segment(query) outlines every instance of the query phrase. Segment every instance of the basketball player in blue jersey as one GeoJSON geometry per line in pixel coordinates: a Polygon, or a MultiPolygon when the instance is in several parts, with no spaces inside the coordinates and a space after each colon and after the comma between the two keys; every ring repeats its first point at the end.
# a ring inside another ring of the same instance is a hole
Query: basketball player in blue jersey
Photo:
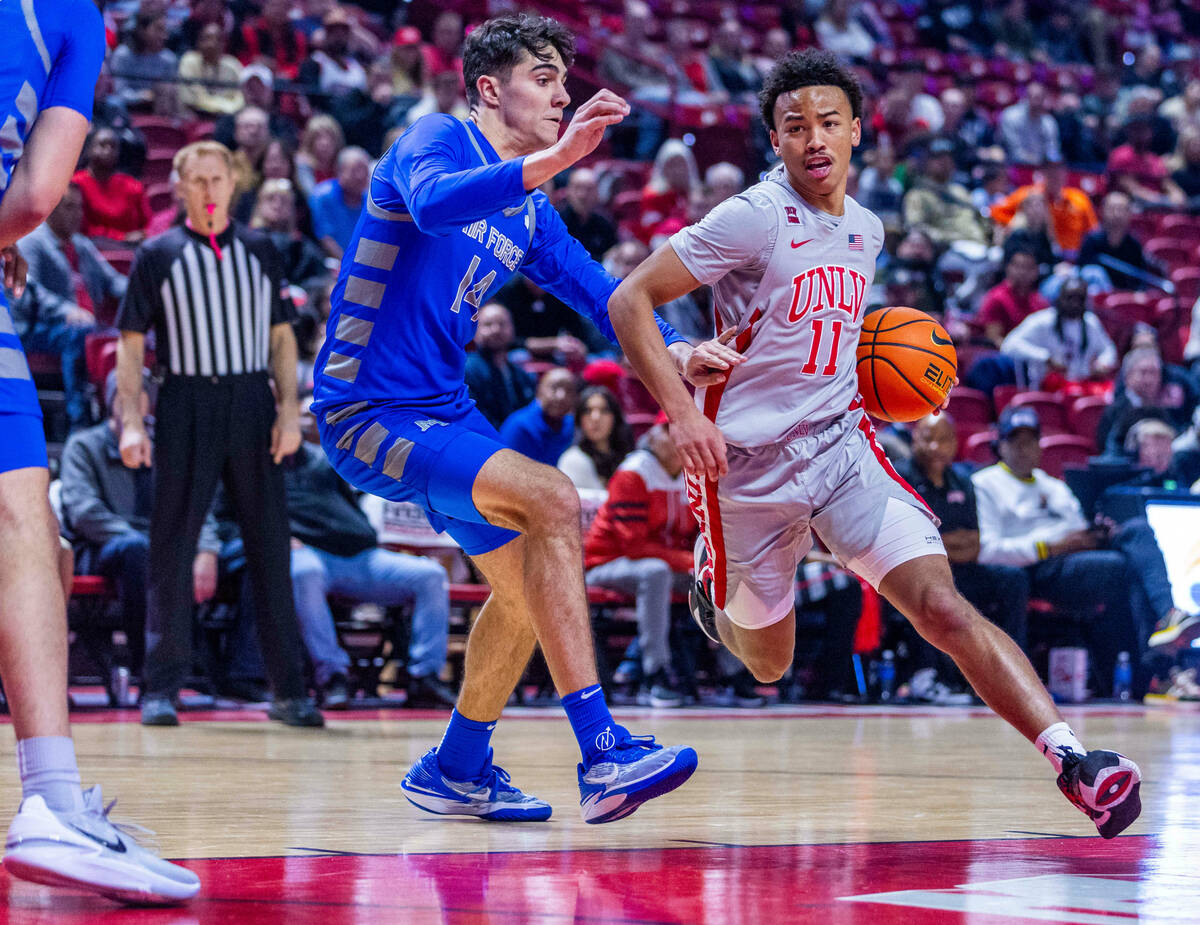
{"type": "MultiPolygon", "coordinates": [[[[3,295],[0,291],[0,668],[16,735],[23,801],[7,835],[3,864],[11,875],[40,883],[90,890],[116,900],[137,903],[166,903],[188,899],[199,890],[199,879],[190,871],[157,858],[108,821],[98,786],[82,792],[69,726],[66,694],[67,636],[65,605],[57,568],[58,526],[48,501],[47,454],[36,392],[3,295]]],[[[81,150],[91,116],[94,88],[105,51],[103,23],[92,0],[1,0],[0,5],[0,186],[0,253],[4,254],[6,282],[22,287],[14,243],[42,223],[63,195],[81,150]]]]}
{"type": "MultiPolygon", "coordinates": [[[[464,48],[464,78],[472,115],[466,123],[439,113],[419,119],[384,155],[372,174],[366,204],[340,268],[324,345],[316,361],[315,404],[324,448],[341,476],[363,491],[421,505],[436,529],[447,531],[474,560],[493,590],[470,634],[461,695],[442,741],[413,766],[401,785],[407,799],[428,812],[505,820],[547,820],[551,806],[511,786],[507,773],[493,763],[489,737],[535,646],[539,642],[583,755],[578,772],[583,817],[592,824],[623,818],[645,801],[683,784],[697,766],[691,747],[661,747],[650,737],[635,737],[613,721],[597,679],[581,565],[580,506],[576,490],[562,474],[506,448],[470,399],[464,384],[465,346],[473,339],[479,307],[517,270],[590,318],[614,341],[605,305],[616,284],[571,236],[538,187],[594,150],[606,129],[629,113],[624,100],[603,90],[582,105],[559,138],[568,98],[563,82],[573,57],[573,37],[555,21],[529,14],[494,18],[471,32],[464,48]]],[[[692,351],[670,327],[660,322],[653,335],[682,358],[692,351]]]]}
{"type": "Polygon", "coordinates": [[[956,590],[933,513],[889,464],[861,407],[855,361],[864,303],[884,237],[880,220],[845,194],[851,152],[860,142],[862,93],[856,78],[828,52],[808,50],[787,55],[770,71],[760,97],[762,116],[780,163],[759,183],[718,205],[703,220],[677,233],[628,276],[611,299],[612,318],[631,363],[671,418],[673,439],[683,435],[690,501],[702,528],[691,612],[703,631],[739,657],[761,682],[782,678],[791,661],[795,641],[794,582],[797,565],[811,546],[814,531],[838,558],[890,600],[928,641],[950,655],[982,699],[1035,745],[1054,766],[1063,795],[1093,820],[1103,838],[1114,838],[1140,815],[1140,769],[1118,752],[1085,749],[1058,711],[1024,654],[1004,632],[981,616],[956,590]],[[736,361],[721,357],[692,397],[680,384],[674,361],[652,340],[654,309],[703,284],[713,285],[717,322],[727,335],[736,331],[736,361]],[[724,442],[715,459],[704,443],[716,426],[724,442]]]}

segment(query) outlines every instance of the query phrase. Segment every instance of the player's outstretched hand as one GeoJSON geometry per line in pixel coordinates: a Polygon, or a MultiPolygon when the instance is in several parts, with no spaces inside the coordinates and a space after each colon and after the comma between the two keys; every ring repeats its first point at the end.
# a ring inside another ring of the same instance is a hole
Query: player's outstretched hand
{"type": "Polygon", "coordinates": [[[688,358],[684,371],[684,377],[694,386],[701,387],[719,384],[726,380],[734,368],[745,361],[746,357],[729,344],[736,336],[737,332],[736,328],[730,327],[716,338],[699,344],[688,358]]]}
{"type": "Polygon", "coordinates": [[[4,286],[12,292],[14,298],[20,298],[25,289],[28,266],[25,259],[16,245],[12,244],[0,251],[0,259],[3,263],[3,278],[4,286]]]}
{"type": "Polygon", "coordinates": [[[599,145],[606,127],[620,123],[630,113],[630,105],[612,90],[602,89],[576,110],[564,133],[555,146],[558,153],[569,166],[592,152],[599,145]]]}
{"type": "Polygon", "coordinates": [[[715,480],[727,474],[728,468],[724,437],[714,423],[693,408],[684,415],[672,420],[670,426],[670,435],[681,457],[684,468],[700,478],[715,480]]]}

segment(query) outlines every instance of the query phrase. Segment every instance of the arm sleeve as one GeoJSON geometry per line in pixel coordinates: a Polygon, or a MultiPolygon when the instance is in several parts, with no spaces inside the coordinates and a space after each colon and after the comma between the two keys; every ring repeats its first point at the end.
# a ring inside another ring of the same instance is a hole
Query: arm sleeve
{"type": "Polygon", "coordinates": [[[118,329],[142,333],[147,332],[154,323],[159,314],[161,299],[158,283],[154,278],[153,266],[157,261],[154,253],[143,246],[137,250],[126,290],[117,313],[115,324],[118,329]]]}
{"type": "Polygon", "coordinates": [[[62,459],[62,504],[64,519],[76,538],[95,545],[100,545],[133,529],[125,517],[108,508],[100,496],[97,477],[86,447],[77,439],[69,439],[64,449],[62,459]]]}
{"type": "Polygon", "coordinates": [[[50,75],[40,103],[41,110],[62,106],[79,112],[90,121],[92,116],[96,83],[105,54],[105,36],[102,18],[95,4],[87,0],[78,0],[69,4],[62,14],[63,30],[62,44],[52,65],[50,75]]]}
{"type": "Polygon", "coordinates": [[[670,244],[687,270],[702,284],[711,284],[732,271],[763,260],[774,244],[775,214],[773,209],[754,203],[747,197],[740,195],[726,200],[712,209],[700,222],[682,229],[670,237],[670,244]]]}
{"type": "MultiPolygon", "coordinates": [[[[457,120],[443,114],[432,114],[417,121],[395,144],[384,181],[397,193],[397,200],[380,202],[384,207],[401,205],[407,209],[420,231],[431,234],[445,235],[501,209],[518,206],[527,194],[522,180],[523,158],[508,160],[496,164],[464,167],[468,163],[479,159],[468,140],[462,137],[463,128],[457,120]]],[[[373,180],[372,193],[377,189],[373,180]]]]}
{"type": "MultiPolygon", "coordinates": [[[[581,244],[569,235],[561,218],[544,195],[534,194],[536,228],[532,245],[521,267],[521,272],[583,316],[591,320],[609,341],[616,344],[618,340],[608,315],[608,301],[618,284],[590,255],[581,244]]],[[[685,339],[656,314],[656,322],[665,342],[669,344],[685,339]]]]}
{"type": "Polygon", "coordinates": [[[1038,561],[1037,541],[1031,536],[1004,537],[1002,525],[1002,505],[990,486],[977,475],[974,479],[980,538],[979,562],[985,564],[1024,566],[1038,561]]]}

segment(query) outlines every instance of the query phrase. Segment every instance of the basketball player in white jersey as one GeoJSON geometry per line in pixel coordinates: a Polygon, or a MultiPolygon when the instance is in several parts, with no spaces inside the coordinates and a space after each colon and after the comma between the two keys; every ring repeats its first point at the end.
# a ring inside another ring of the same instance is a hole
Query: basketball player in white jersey
{"type": "Polygon", "coordinates": [[[624,280],[609,301],[610,317],[631,362],[667,414],[688,472],[689,498],[702,527],[692,612],[708,635],[727,646],[761,682],[776,681],[787,671],[795,644],[794,576],[816,533],[838,559],[883,593],[930,642],[950,655],[986,703],[1040,748],[1057,770],[1060,789],[1111,839],[1140,814],[1140,772],[1135,763],[1112,751],[1087,751],[1063,720],[1021,650],[956,591],[933,513],[895,471],[877,442],[858,395],[855,355],[867,296],[884,239],[881,221],[844,193],[852,148],[860,143],[862,94],[855,77],[827,53],[810,50],[783,57],[766,80],[760,102],[780,164],[755,186],[715,207],[702,221],[677,233],[624,280]],[[694,402],[677,375],[653,320],[653,309],[703,285],[713,285],[718,338],[701,346],[686,365],[689,380],[698,386],[694,402]]]}

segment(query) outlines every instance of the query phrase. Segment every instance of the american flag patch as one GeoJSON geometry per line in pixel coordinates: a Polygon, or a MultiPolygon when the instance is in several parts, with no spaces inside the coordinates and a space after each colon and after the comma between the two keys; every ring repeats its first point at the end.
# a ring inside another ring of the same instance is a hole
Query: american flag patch
{"type": "Polygon", "coordinates": [[[864,251],[864,237],[860,234],[848,234],[848,246],[850,251],[864,251]]]}

